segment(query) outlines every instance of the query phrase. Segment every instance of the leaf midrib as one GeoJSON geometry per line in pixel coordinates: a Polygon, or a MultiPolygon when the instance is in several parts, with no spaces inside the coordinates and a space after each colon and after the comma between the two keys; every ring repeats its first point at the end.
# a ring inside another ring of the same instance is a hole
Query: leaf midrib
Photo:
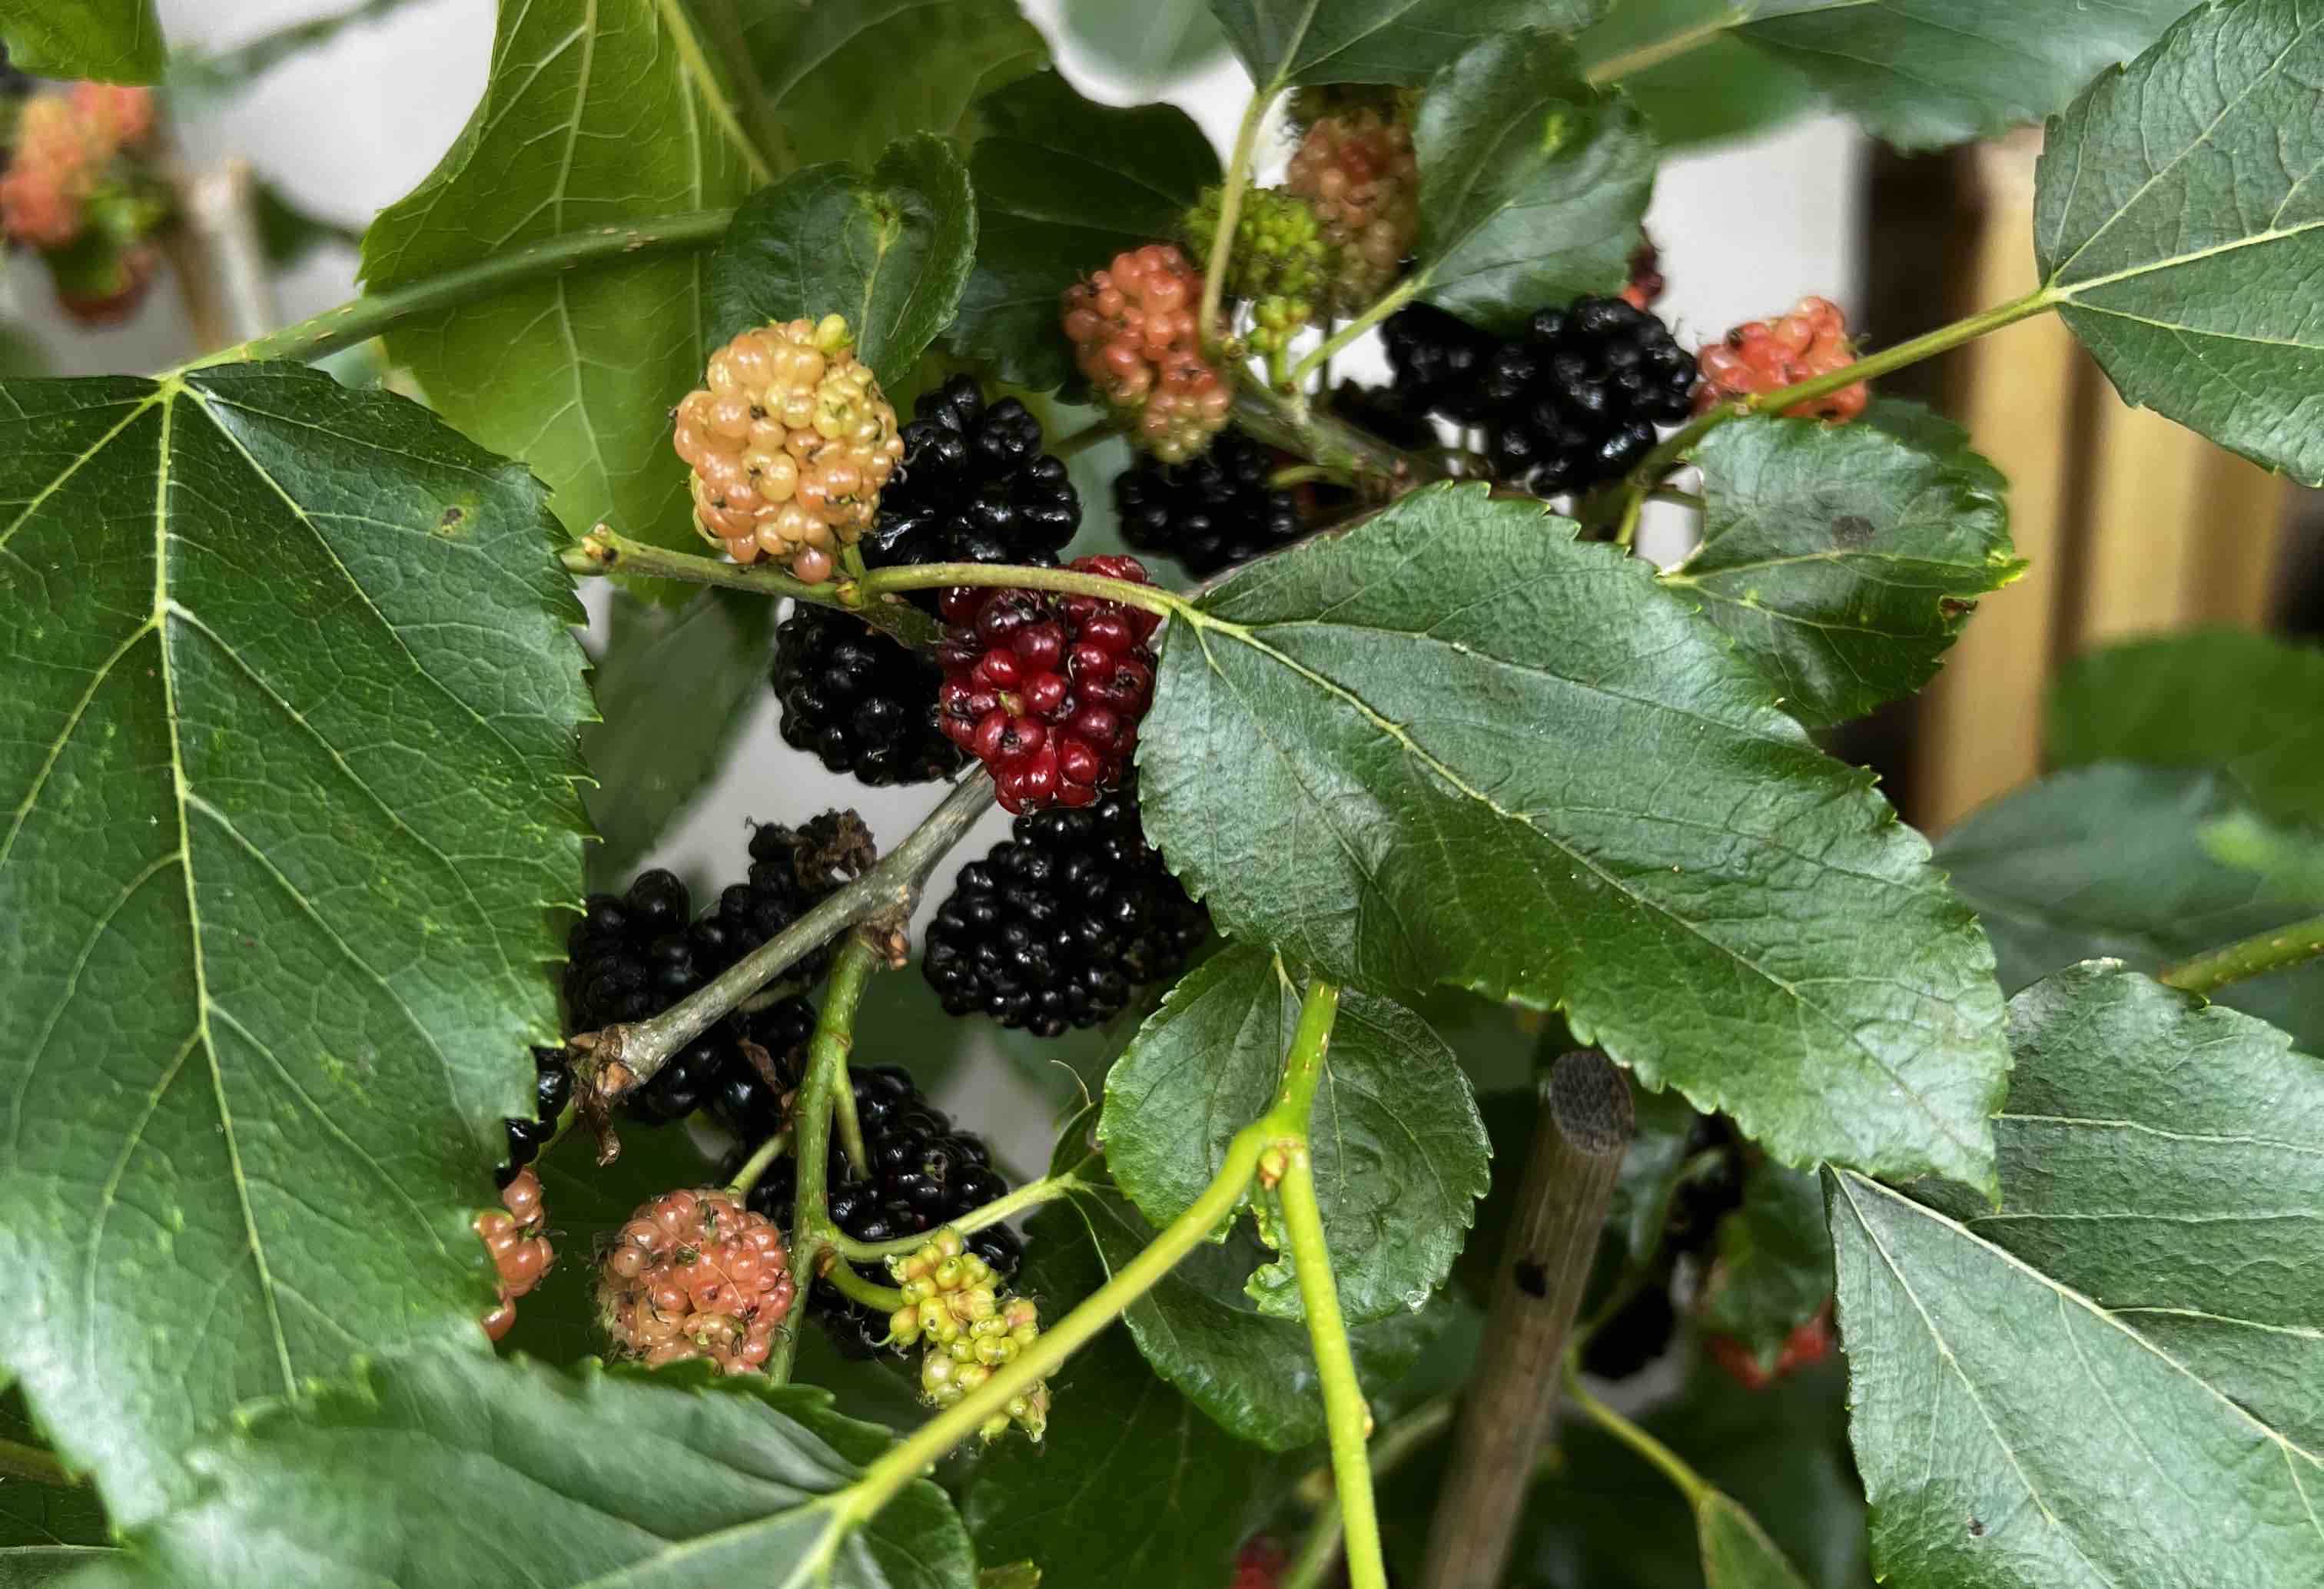
{"type": "MultiPolygon", "coordinates": [[[[1516,823],[1600,878],[1610,889],[1685,932],[1783,994],[1800,1008],[1812,1013],[1916,1105],[1942,1139],[1976,1159],[1978,1144],[1960,1139],[1940,1111],[1884,1057],[1869,1048],[1857,1031],[1802,994],[1795,987],[1713,938],[1667,906],[1639,893],[1586,854],[1569,846],[1522,814],[1510,812],[1459,776],[1446,763],[1417,744],[1406,730],[1352,691],[1259,640],[1251,629],[1187,605],[1177,610],[1199,629],[1216,629],[1343,702],[1452,789],[1501,820],[1516,823]]],[[[1204,664],[1231,693],[1234,684],[1216,664],[1206,643],[1203,646],[1204,664]]],[[[1745,732],[1728,724],[1713,723],[1724,731],[1745,732]]],[[[1898,886],[1908,886],[1899,879],[1886,879],[1898,886]]]]}

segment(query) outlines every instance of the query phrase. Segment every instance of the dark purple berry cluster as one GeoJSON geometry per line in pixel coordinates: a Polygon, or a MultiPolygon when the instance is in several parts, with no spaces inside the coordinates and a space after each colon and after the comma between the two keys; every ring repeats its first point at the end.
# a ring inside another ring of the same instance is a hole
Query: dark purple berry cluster
{"type": "Polygon", "coordinates": [[[1231,426],[1219,433],[1207,451],[1176,465],[1142,454],[1115,479],[1112,489],[1124,539],[1133,549],[1174,558],[1198,579],[1289,545],[1307,531],[1296,494],[1268,484],[1277,460],[1269,449],[1231,426]]]}
{"type": "MultiPolygon", "coordinates": [[[[918,399],[914,419],[901,429],[904,455],[895,475],[881,493],[878,521],[859,545],[870,567],[955,562],[1052,566],[1081,525],[1081,503],[1062,461],[1045,454],[1040,422],[1014,397],[988,404],[976,381],[963,374],[918,399]]],[[[933,612],[938,592],[914,592],[915,601],[933,612]]]]}
{"type": "Polygon", "coordinates": [[[1134,781],[1079,809],[1056,808],[1018,818],[1010,839],[961,871],[956,886],[927,930],[922,971],[951,1015],[982,1015],[1043,1037],[1095,1024],[1122,1012],[1137,987],[1174,977],[1209,932],[1207,912],[1190,898],[1142,835],[1134,781]]]}
{"type": "Polygon", "coordinates": [[[849,773],[869,786],[930,781],[949,776],[967,759],[937,726],[936,697],[943,675],[934,661],[850,616],[801,602],[779,629],[770,681],[781,708],[780,732],[791,747],[813,752],[834,773],[849,773]]]}

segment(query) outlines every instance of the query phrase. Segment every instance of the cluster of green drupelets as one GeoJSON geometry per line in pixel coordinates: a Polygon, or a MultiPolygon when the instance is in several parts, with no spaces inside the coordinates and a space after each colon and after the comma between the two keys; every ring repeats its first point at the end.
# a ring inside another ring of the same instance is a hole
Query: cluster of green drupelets
{"type": "MultiPolygon", "coordinates": [[[[889,1260],[906,1302],[890,1316],[891,1341],[900,1348],[927,1342],[921,1372],[921,1393],[933,1406],[948,1408],[986,1382],[996,1370],[1013,1361],[1040,1336],[1037,1308],[1028,1297],[999,1295],[992,1269],[967,1248],[960,1232],[945,1226],[910,1254],[889,1260]]],[[[979,1428],[987,1441],[1000,1437],[1013,1421],[1038,1443],[1045,1433],[1049,1397],[1045,1381],[1020,1393],[979,1428]]]]}
{"type": "MultiPolygon", "coordinates": [[[[1253,350],[1268,355],[1278,352],[1316,315],[1338,271],[1337,252],[1323,238],[1322,223],[1308,200],[1274,189],[1250,193],[1240,215],[1231,250],[1227,289],[1252,304],[1253,326],[1248,339],[1253,350]]],[[[1208,255],[1217,237],[1222,189],[1215,187],[1207,188],[1185,222],[1190,242],[1197,255],[1208,255]]]]}

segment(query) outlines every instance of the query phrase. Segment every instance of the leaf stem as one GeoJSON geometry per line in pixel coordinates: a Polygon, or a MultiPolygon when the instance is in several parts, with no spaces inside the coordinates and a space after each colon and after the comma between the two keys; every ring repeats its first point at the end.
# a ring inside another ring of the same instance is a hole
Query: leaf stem
{"type": "Polygon", "coordinates": [[[76,1487],[84,1483],[53,1453],[41,1447],[11,1440],[0,1439],[0,1479],[28,1481],[60,1487],[76,1487]]]}
{"type": "MultiPolygon", "coordinates": [[[[1336,983],[1317,977],[1307,985],[1278,1090],[1265,1119],[1281,1136],[1296,1135],[1304,1142],[1313,1110],[1314,1096],[1326,1066],[1329,1045],[1339,1006],[1341,990],[1336,983]]],[[[1276,962],[1278,976],[1286,974],[1279,956],[1276,962]]]]}
{"type": "MultiPolygon", "coordinates": [[[[1058,1172],[1035,1180],[948,1222],[949,1226],[965,1235],[990,1227],[1040,1204],[1091,1186],[1071,1172],[1058,1172]]],[[[868,1262],[912,1252],[927,1240],[926,1235],[914,1235],[876,1243],[861,1241],[835,1231],[827,1244],[847,1259],[868,1262]]]]}
{"type": "MultiPolygon", "coordinates": [[[[1352,1589],[1386,1589],[1387,1580],[1373,1494],[1368,1446],[1373,1421],[1356,1374],[1346,1324],[1341,1310],[1314,1187],[1311,1153],[1304,1135],[1290,1151],[1278,1189],[1283,1226],[1288,1241],[1323,1397],[1336,1493],[1343,1520],[1346,1562],[1352,1589]]],[[[1302,1030],[1307,1028],[1306,1011],[1303,1007],[1302,1030]]]]}
{"type": "Polygon", "coordinates": [[[586,1080],[608,1104],[650,1079],[668,1060],[745,999],[832,938],[876,916],[908,917],[929,873],[991,804],[995,792],[989,776],[979,770],[956,785],[898,849],[700,989],[650,1020],[612,1027],[594,1035],[586,1080]]]}
{"type": "Polygon", "coordinates": [[[1771,391],[1720,405],[1699,416],[1651,450],[1613,490],[1638,499],[1657,485],[1711,431],[1732,419],[1757,414],[1779,413],[1800,404],[1816,401],[1857,382],[1875,379],[1963,344],[2052,308],[2058,299],[2045,288],[1956,321],[1818,376],[1771,391]]]}
{"type": "Polygon", "coordinates": [[[1223,296],[1224,280],[1245,191],[1249,185],[1258,137],[1279,88],[1270,87],[1255,90],[1245,109],[1224,176],[1217,226],[1205,268],[1197,328],[1205,354],[1215,361],[1221,356],[1218,343],[1219,315],[1223,296]]]}
{"type": "Polygon", "coordinates": [[[1699,1507],[1711,1492],[1713,1487],[1666,1446],[1590,1392],[1582,1381],[1578,1349],[1566,1355],[1563,1375],[1565,1391],[1573,1404],[1665,1474],[1692,1507],[1699,1507]]]}
{"type": "Polygon", "coordinates": [[[869,1519],[922,1472],[1007,1406],[1008,1402],[1060,1367],[1073,1353],[1102,1332],[1217,1228],[1240,1206],[1256,1171],[1259,1157],[1275,1138],[1264,1121],[1246,1127],[1231,1141],[1223,1164],[1200,1197],[1135,1257],[1120,1268],[1108,1281],[1043,1333],[1019,1356],[957,1403],[930,1419],[868,1467],[845,1494],[847,1512],[858,1524],[869,1519]]]}
{"type": "Polygon", "coordinates": [[[376,336],[421,317],[456,308],[506,289],[593,264],[632,260],[678,250],[705,248],[720,241],[733,218],[733,208],[686,212],[549,237],[377,294],[363,296],[268,335],[207,354],[167,372],[170,376],[226,363],[277,359],[314,360],[376,336]]]}
{"type": "Polygon", "coordinates": [[[871,606],[847,602],[841,595],[845,582],[807,584],[771,565],[744,566],[716,557],[682,552],[638,540],[600,524],[563,552],[563,563],[567,571],[582,576],[604,575],[618,572],[750,592],[846,610],[908,647],[932,648],[941,637],[941,625],[917,608],[899,601],[871,606]]]}
{"type": "Polygon", "coordinates": [[[1330,482],[1342,484],[1351,483],[1347,472],[1319,464],[1301,464],[1278,469],[1268,475],[1267,483],[1271,490],[1283,490],[1298,484],[1317,482],[1330,482]]]}
{"type": "Polygon", "coordinates": [[[1429,279],[1425,271],[1416,271],[1310,351],[1290,374],[1294,385],[1305,380],[1310,372],[1327,364],[1332,358],[1416,298],[1429,279]]]}
{"type": "Polygon", "coordinates": [[[2282,926],[2208,951],[2165,969],[2158,979],[2186,991],[2207,996],[2228,985],[2278,971],[2324,955],[2324,914],[2282,926]]]}

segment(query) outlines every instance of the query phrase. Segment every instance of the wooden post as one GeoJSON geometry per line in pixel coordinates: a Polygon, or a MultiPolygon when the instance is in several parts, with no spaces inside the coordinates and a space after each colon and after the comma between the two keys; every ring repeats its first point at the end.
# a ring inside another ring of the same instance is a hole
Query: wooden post
{"type": "Polygon", "coordinates": [[[1425,1582],[1428,1589],[1492,1589],[1500,1580],[1542,1440],[1554,1422],[1565,1348],[1634,1125],[1631,1097],[1625,1075],[1597,1051],[1576,1051],[1557,1060],[1545,1084],[1512,1232],[1503,1251],[1480,1363],[1463,1407],[1452,1469],[1433,1522],[1425,1582]]]}

